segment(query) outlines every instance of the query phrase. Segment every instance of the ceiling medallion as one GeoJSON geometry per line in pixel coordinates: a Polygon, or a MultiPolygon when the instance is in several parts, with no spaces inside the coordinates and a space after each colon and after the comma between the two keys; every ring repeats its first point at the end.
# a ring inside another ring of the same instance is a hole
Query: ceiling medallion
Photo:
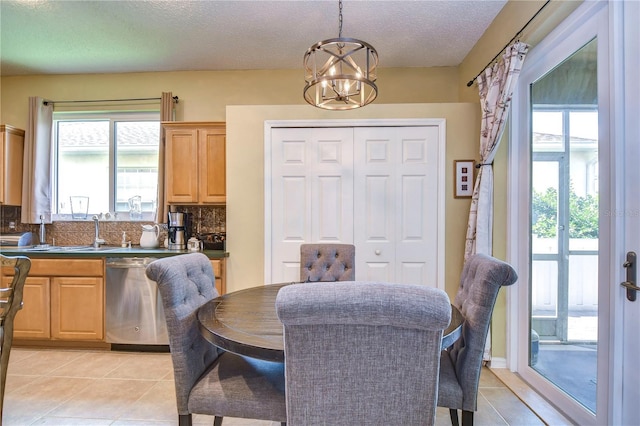
{"type": "Polygon", "coordinates": [[[376,71],[378,63],[378,54],[374,47],[367,43],[356,39],[342,37],[342,0],[339,0],[339,37],[321,41],[310,47],[305,54],[303,62],[305,70],[305,77],[304,98],[310,105],[329,110],[345,110],[359,108],[372,102],[377,98],[376,71]]]}

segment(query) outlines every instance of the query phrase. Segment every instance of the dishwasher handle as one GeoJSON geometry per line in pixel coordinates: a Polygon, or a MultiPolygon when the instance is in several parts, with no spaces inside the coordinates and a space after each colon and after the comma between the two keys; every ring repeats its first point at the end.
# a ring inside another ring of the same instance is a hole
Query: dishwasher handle
{"type": "Polygon", "coordinates": [[[143,258],[133,257],[130,258],[108,258],[106,262],[106,267],[109,268],[130,269],[133,268],[145,268],[151,263],[158,258],[153,258],[145,257],[143,258]]]}

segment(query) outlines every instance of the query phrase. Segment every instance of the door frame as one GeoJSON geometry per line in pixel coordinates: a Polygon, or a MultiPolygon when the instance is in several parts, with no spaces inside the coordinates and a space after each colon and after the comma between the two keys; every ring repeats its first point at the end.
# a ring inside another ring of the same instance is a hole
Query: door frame
{"type": "MultiPolygon", "coordinates": [[[[438,154],[437,164],[442,177],[446,169],[446,118],[426,118],[424,119],[358,119],[298,120],[266,120],[264,124],[264,230],[264,279],[268,280],[272,273],[271,266],[272,261],[271,250],[271,241],[272,237],[271,226],[272,217],[271,212],[272,207],[271,200],[272,153],[271,148],[272,140],[270,131],[274,128],[300,127],[307,128],[342,127],[412,127],[435,126],[439,127],[438,154]]],[[[438,251],[437,272],[437,288],[445,289],[445,228],[446,180],[443,176],[438,183],[437,209],[438,227],[438,251]]]]}
{"type": "Polygon", "coordinates": [[[621,314],[621,299],[619,287],[621,272],[619,267],[622,250],[614,244],[623,233],[611,215],[600,214],[600,222],[598,303],[599,307],[598,342],[597,403],[595,417],[590,411],[576,403],[571,403],[566,395],[551,383],[535,378],[536,373],[528,364],[529,310],[527,306],[529,294],[529,250],[519,250],[530,245],[528,221],[530,209],[529,201],[520,193],[529,191],[530,185],[529,169],[521,167],[531,163],[527,143],[518,145],[517,141],[528,141],[531,127],[528,110],[529,98],[527,81],[539,78],[541,70],[534,76],[529,70],[533,67],[551,69],[566,58],[569,53],[579,49],[589,37],[588,33],[598,37],[598,67],[602,72],[598,77],[599,118],[600,196],[601,211],[606,210],[605,206],[620,206],[621,162],[620,153],[616,146],[621,137],[619,119],[615,119],[622,87],[611,76],[618,76],[620,59],[616,50],[623,38],[616,27],[621,27],[621,5],[616,2],[585,2],[533,49],[526,59],[513,100],[511,133],[510,137],[508,199],[508,260],[519,272],[521,286],[517,286],[508,294],[507,313],[507,359],[510,370],[519,373],[526,382],[551,401],[573,421],[579,424],[617,424],[614,419],[620,420],[622,371],[621,314]],[[561,53],[553,49],[559,46],[565,46],[561,53]]]}
{"type": "Polygon", "coordinates": [[[611,251],[612,271],[611,275],[612,313],[612,321],[615,325],[612,330],[613,349],[612,363],[610,367],[613,378],[613,384],[609,402],[613,412],[611,424],[637,424],[640,420],[637,404],[640,397],[640,373],[637,368],[637,356],[640,351],[640,333],[638,329],[640,322],[640,299],[630,303],[626,298],[626,291],[618,284],[626,280],[626,271],[621,266],[628,251],[640,252],[637,237],[640,233],[640,201],[637,194],[637,185],[640,175],[636,161],[640,156],[640,126],[638,119],[640,108],[638,101],[640,90],[637,74],[640,63],[638,53],[640,30],[637,25],[640,14],[640,3],[633,1],[626,1],[622,3],[614,2],[611,8],[612,35],[614,46],[613,68],[612,75],[616,85],[613,89],[612,109],[616,118],[612,126],[615,151],[612,155],[615,166],[615,173],[614,177],[616,192],[624,195],[614,197],[616,210],[610,212],[614,218],[623,220],[614,220],[615,244],[611,251]]]}

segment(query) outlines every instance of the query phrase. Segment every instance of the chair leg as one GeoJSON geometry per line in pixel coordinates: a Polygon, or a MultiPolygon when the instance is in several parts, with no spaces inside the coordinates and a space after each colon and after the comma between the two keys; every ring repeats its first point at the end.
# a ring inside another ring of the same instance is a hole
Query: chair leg
{"type": "Polygon", "coordinates": [[[222,423],[223,417],[215,416],[213,426],[222,426],[222,423]]]}
{"type": "Polygon", "coordinates": [[[457,409],[450,409],[450,417],[452,426],[459,426],[459,423],[457,409]]]}
{"type": "Polygon", "coordinates": [[[188,415],[179,415],[179,426],[192,426],[192,415],[190,414],[186,414],[188,415]]]}
{"type": "Polygon", "coordinates": [[[473,426],[474,418],[474,412],[472,411],[468,411],[462,410],[462,426],[473,426]]]}
{"type": "Polygon", "coordinates": [[[11,348],[13,336],[13,317],[8,316],[5,321],[5,325],[0,325],[0,426],[2,425],[2,419],[7,373],[11,348]]]}

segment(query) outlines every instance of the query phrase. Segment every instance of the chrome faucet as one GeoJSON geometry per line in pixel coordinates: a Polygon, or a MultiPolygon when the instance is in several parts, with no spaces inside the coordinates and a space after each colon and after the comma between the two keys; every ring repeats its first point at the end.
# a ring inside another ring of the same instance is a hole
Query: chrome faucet
{"type": "Polygon", "coordinates": [[[94,222],[95,226],[95,236],[94,240],[93,247],[97,248],[101,246],[100,245],[105,243],[105,240],[99,237],[99,217],[95,214],[92,218],[94,222]]]}

